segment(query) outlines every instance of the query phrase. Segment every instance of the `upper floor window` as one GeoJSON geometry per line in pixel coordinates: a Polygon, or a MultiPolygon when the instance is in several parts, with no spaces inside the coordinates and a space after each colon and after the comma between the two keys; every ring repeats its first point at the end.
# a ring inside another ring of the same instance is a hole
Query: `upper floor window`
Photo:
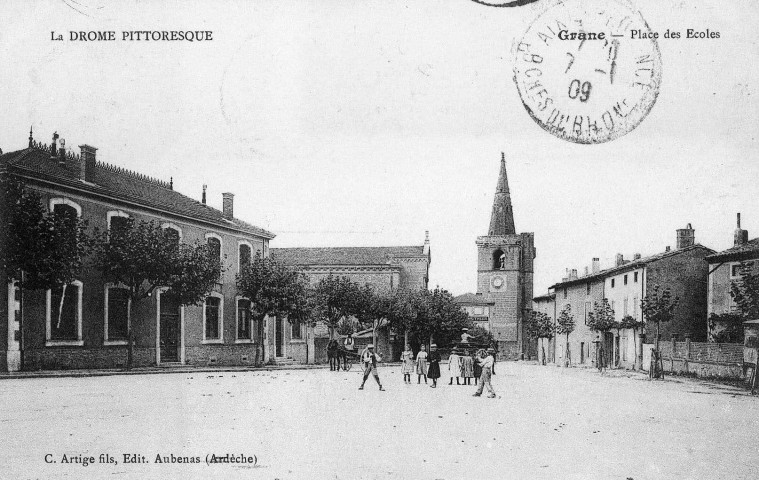
{"type": "Polygon", "coordinates": [[[587,324],[588,316],[591,311],[592,305],[591,307],[591,302],[585,302],[585,309],[584,322],[586,326],[587,324]]]}
{"type": "Polygon", "coordinates": [[[250,340],[252,337],[251,333],[252,329],[251,318],[251,304],[250,300],[244,299],[238,299],[237,306],[237,340],[250,340]]]}
{"type": "Polygon", "coordinates": [[[742,266],[751,267],[753,266],[754,262],[744,262],[740,263],[737,263],[731,264],[730,269],[730,274],[731,278],[740,278],[741,274],[742,266]]]}
{"type": "Polygon", "coordinates": [[[209,248],[212,257],[215,258],[221,259],[221,240],[214,236],[207,236],[207,244],[209,248]]]}
{"type": "Polygon", "coordinates": [[[52,198],[50,201],[50,210],[56,213],[62,213],[72,215],[73,217],[77,217],[81,216],[81,207],[76,203],[72,201],[67,198],[52,198]]]}
{"type": "Polygon", "coordinates": [[[639,282],[638,281],[638,272],[634,272],[633,277],[634,284],[635,283],[639,282]]]}
{"type": "Polygon", "coordinates": [[[624,275],[623,280],[624,285],[627,285],[628,283],[628,275],[626,275],[628,274],[624,275]]]}
{"type": "Polygon", "coordinates": [[[567,296],[567,289],[565,286],[563,289],[563,296],[566,300],[567,296]]]}
{"type": "Polygon", "coordinates": [[[241,271],[243,267],[251,264],[252,256],[251,258],[252,253],[252,249],[249,243],[239,243],[239,268],[241,271]]]}
{"type": "Polygon", "coordinates": [[[611,288],[614,288],[615,286],[615,279],[611,279],[611,288]]]}
{"type": "Polygon", "coordinates": [[[501,249],[496,249],[493,254],[493,270],[501,270],[505,268],[505,261],[506,257],[504,253],[501,249]]]}
{"type": "Polygon", "coordinates": [[[172,223],[165,223],[161,225],[164,230],[166,235],[173,239],[177,243],[181,242],[182,237],[182,232],[181,228],[176,225],[172,223]]]}
{"type": "Polygon", "coordinates": [[[591,294],[591,284],[592,283],[588,282],[586,284],[586,294],[589,295],[591,294]]]}
{"type": "Polygon", "coordinates": [[[298,321],[293,321],[291,324],[291,339],[295,339],[297,340],[302,339],[302,332],[301,323],[298,321]]]}
{"type": "Polygon", "coordinates": [[[124,228],[126,228],[127,222],[128,224],[129,215],[124,212],[120,211],[109,211],[107,214],[108,228],[110,232],[114,232],[124,228]]]}

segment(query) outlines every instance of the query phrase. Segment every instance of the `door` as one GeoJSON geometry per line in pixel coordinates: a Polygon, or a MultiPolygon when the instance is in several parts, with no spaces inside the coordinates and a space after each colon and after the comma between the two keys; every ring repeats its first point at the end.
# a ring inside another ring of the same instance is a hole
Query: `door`
{"type": "Polygon", "coordinates": [[[277,317],[275,324],[275,351],[276,357],[284,357],[284,319],[277,317]]]}
{"type": "Polygon", "coordinates": [[[583,364],[585,363],[585,342],[581,342],[580,355],[580,363],[583,364]]]}
{"type": "Polygon", "coordinates": [[[614,365],[615,367],[619,366],[620,356],[620,338],[621,337],[618,336],[614,337],[615,346],[614,351],[614,365]]]}
{"type": "Polygon", "coordinates": [[[609,332],[605,332],[604,335],[603,350],[604,348],[604,362],[606,367],[611,366],[612,357],[614,349],[614,337],[613,333],[609,332]]]}
{"type": "Polygon", "coordinates": [[[179,362],[179,355],[181,326],[180,323],[180,307],[176,298],[167,294],[162,294],[160,298],[160,356],[161,362],[179,362]]]}

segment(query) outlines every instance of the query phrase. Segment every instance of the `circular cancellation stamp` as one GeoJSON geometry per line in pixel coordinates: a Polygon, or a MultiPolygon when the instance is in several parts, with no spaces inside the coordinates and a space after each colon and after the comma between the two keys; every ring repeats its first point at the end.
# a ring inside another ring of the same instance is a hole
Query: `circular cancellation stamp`
{"type": "Polygon", "coordinates": [[[530,25],[522,39],[516,44],[514,78],[522,103],[532,118],[545,130],[560,138],[576,143],[591,144],[613,140],[633,130],[647,115],[656,101],[661,81],[661,57],[657,42],[642,15],[628,3],[620,0],[564,0],[554,2],[530,25]]]}

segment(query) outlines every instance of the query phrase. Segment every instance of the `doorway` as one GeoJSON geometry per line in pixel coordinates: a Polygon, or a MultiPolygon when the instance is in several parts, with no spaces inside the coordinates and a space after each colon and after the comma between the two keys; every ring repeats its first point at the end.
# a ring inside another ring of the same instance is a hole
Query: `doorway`
{"type": "Polygon", "coordinates": [[[283,318],[277,317],[275,323],[275,357],[284,357],[284,341],[285,333],[284,335],[285,321],[283,318]]]}
{"type": "Polygon", "coordinates": [[[181,330],[180,306],[176,297],[168,294],[162,294],[160,297],[160,315],[159,319],[160,325],[159,345],[160,351],[160,362],[180,362],[180,357],[179,351],[181,344],[180,340],[181,330]]]}

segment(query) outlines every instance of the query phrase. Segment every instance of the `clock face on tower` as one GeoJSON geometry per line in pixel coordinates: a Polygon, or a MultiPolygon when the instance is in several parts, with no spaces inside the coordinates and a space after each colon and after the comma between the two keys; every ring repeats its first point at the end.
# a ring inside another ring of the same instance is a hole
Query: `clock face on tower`
{"type": "Polygon", "coordinates": [[[491,284],[494,289],[498,289],[502,288],[504,284],[504,278],[500,276],[496,276],[491,279],[491,284]]]}

